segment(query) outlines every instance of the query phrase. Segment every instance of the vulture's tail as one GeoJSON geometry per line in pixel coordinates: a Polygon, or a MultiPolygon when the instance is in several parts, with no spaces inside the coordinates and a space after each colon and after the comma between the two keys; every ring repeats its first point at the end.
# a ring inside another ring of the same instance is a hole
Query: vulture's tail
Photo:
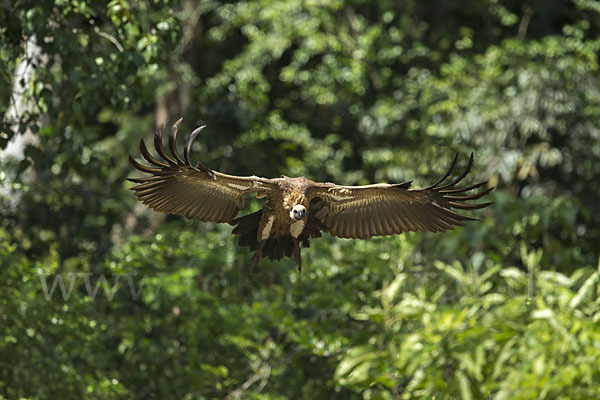
{"type": "Polygon", "coordinates": [[[239,246],[248,246],[250,250],[255,252],[252,262],[252,268],[262,257],[267,257],[271,260],[278,260],[284,257],[289,257],[294,259],[298,267],[298,271],[301,272],[301,258],[300,241],[303,247],[310,247],[309,239],[313,237],[320,237],[322,226],[318,220],[309,217],[306,227],[298,239],[293,238],[291,235],[274,235],[263,241],[258,241],[257,236],[259,223],[262,215],[262,209],[251,214],[237,218],[228,223],[234,226],[232,233],[239,236],[239,246]]]}

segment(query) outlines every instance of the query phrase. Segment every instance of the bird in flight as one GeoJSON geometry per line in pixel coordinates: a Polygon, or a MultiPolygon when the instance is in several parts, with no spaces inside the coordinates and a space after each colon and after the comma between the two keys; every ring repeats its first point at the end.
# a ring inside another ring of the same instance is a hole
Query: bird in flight
{"type": "Polygon", "coordinates": [[[228,223],[234,227],[232,233],[239,236],[239,245],[249,247],[254,253],[251,263],[252,268],[263,256],[275,261],[285,257],[293,258],[300,273],[302,264],[300,245],[308,248],[310,239],[321,237],[321,231],[342,238],[367,239],[373,236],[384,236],[413,231],[442,232],[479,218],[464,215],[454,210],[475,210],[490,206],[493,202],[468,204],[464,202],[478,199],[489,193],[493,187],[468,196],[463,193],[483,186],[487,182],[481,182],[467,186],[457,187],[473,166],[473,153],[464,172],[454,179],[446,182],[456,163],[458,154],[445,175],[435,184],[422,188],[411,188],[411,181],[394,184],[379,183],[361,186],[347,186],[312,181],[303,177],[292,178],[285,176],[271,179],[254,176],[234,176],[212,170],[199,162],[194,166],[190,160],[190,149],[196,137],[206,126],[201,126],[192,132],[185,146],[182,158],[177,152],[176,140],[181,118],[172,127],[168,142],[171,156],[163,148],[162,128],[157,129],[154,136],[154,146],[160,160],[151,155],[142,139],[140,143],[141,154],[151,167],[140,164],[129,155],[129,161],[136,169],[151,175],[140,178],[130,178],[136,185],[131,188],[140,201],[155,211],[179,215],[205,222],[228,223]],[[249,195],[267,199],[262,210],[235,218],[249,195]]]}

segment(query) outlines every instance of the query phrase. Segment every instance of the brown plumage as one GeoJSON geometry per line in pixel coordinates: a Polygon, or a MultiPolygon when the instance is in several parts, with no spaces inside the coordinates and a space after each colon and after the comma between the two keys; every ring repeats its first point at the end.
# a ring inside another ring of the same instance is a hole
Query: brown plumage
{"type": "Polygon", "coordinates": [[[456,187],[469,172],[473,164],[473,153],[464,172],[455,179],[445,183],[456,163],[456,156],[448,171],[436,184],[423,188],[411,188],[411,181],[397,184],[382,183],[362,186],[350,186],[313,182],[303,177],[291,178],[285,176],[269,179],[255,176],[243,177],[224,174],[210,169],[200,163],[192,165],[189,155],[192,143],[205,126],[198,128],[189,136],[182,159],[176,148],[176,139],[181,119],[174,124],[169,137],[170,156],[162,145],[162,129],[157,130],[154,137],[154,147],[162,160],[157,159],[149,153],[143,140],[139,141],[141,154],[153,167],[141,165],[130,156],[129,161],[137,169],[151,175],[143,178],[128,179],[138,185],[131,188],[139,200],[156,211],[180,215],[206,222],[226,222],[234,226],[232,233],[239,236],[239,245],[248,247],[253,251],[252,266],[264,256],[272,260],[284,257],[293,258],[301,272],[300,246],[309,247],[309,239],[320,237],[322,231],[341,238],[367,239],[373,236],[383,236],[412,231],[440,232],[452,229],[476,218],[460,214],[452,209],[475,210],[490,206],[492,202],[469,204],[464,201],[480,199],[494,188],[470,195],[461,194],[483,186],[486,181],[463,187],[456,187]],[[264,208],[249,215],[235,218],[250,194],[267,198],[264,208]]]}

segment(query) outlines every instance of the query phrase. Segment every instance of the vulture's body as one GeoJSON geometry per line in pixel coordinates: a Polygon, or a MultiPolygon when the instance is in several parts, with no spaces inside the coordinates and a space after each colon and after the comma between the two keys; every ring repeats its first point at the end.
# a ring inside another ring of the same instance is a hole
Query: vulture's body
{"type": "Polygon", "coordinates": [[[226,222],[234,226],[233,233],[239,236],[239,244],[255,251],[252,266],[263,257],[278,259],[291,256],[301,270],[300,246],[309,247],[309,239],[320,237],[322,230],[336,237],[363,239],[412,231],[440,232],[464,225],[465,221],[477,219],[456,212],[452,209],[472,210],[486,207],[493,203],[467,204],[463,201],[478,199],[490,192],[492,188],[470,195],[460,195],[467,191],[481,187],[485,182],[463,187],[455,187],[469,172],[473,162],[472,154],[465,172],[455,179],[445,184],[456,162],[456,157],[447,173],[436,184],[423,188],[411,188],[411,182],[396,184],[379,184],[360,186],[343,186],[330,183],[313,182],[303,177],[291,178],[284,176],[274,179],[232,176],[211,170],[200,163],[193,166],[189,157],[190,148],[196,136],[205,126],[196,129],[191,135],[185,147],[183,160],[176,150],[176,137],[180,120],[173,126],[169,139],[170,156],[166,152],[162,143],[162,129],[157,130],[154,139],[155,150],[163,160],[156,159],[148,151],[143,141],[139,142],[142,156],[154,167],[143,166],[129,157],[134,168],[152,175],[142,178],[129,179],[138,184],[132,188],[139,200],[156,211],[180,215],[206,222],[226,222]],[[249,194],[267,198],[262,210],[235,219],[249,194]]]}

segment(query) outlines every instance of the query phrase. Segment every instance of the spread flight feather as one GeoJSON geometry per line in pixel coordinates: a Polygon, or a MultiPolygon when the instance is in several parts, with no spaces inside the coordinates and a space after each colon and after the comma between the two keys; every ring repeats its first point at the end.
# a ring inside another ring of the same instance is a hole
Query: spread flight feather
{"type": "Polygon", "coordinates": [[[454,180],[447,181],[457,162],[456,156],[446,174],[436,183],[424,188],[411,188],[411,181],[398,184],[381,183],[362,186],[345,186],[328,183],[314,182],[303,177],[294,178],[284,177],[271,179],[254,176],[233,176],[209,169],[200,162],[194,166],[190,160],[190,151],[195,138],[206,126],[201,126],[192,132],[184,148],[183,158],[177,153],[176,140],[181,118],[173,125],[168,139],[170,156],[163,147],[162,126],[155,131],[154,146],[162,161],[151,155],[142,138],[139,151],[151,167],[139,163],[130,156],[129,161],[137,169],[150,175],[142,178],[130,178],[136,185],[131,188],[140,201],[156,211],[179,215],[205,222],[226,222],[235,226],[233,233],[240,236],[239,243],[253,250],[252,266],[262,258],[279,259],[285,256],[293,258],[301,271],[300,244],[308,248],[310,239],[320,237],[322,230],[336,237],[363,239],[412,231],[442,232],[478,219],[460,213],[454,210],[476,210],[490,206],[493,202],[465,203],[486,196],[493,188],[469,195],[463,194],[487,184],[482,182],[462,187],[456,187],[470,171],[473,165],[473,153],[470,157],[466,169],[454,180]],[[263,209],[249,215],[235,218],[250,194],[267,199],[263,209]]]}

